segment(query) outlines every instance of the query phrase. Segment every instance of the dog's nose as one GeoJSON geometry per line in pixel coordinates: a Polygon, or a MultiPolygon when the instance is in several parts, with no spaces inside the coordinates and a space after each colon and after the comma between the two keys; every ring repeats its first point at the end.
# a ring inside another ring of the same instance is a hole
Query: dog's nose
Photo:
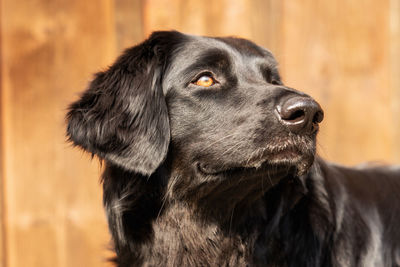
{"type": "Polygon", "coordinates": [[[298,96],[287,99],[283,104],[277,106],[278,114],[281,122],[288,127],[291,132],[302,134],[313,133],[318,130],[318,125],[323,119],[324,115],[323,111],[318,103],[312,99],[308,97],[301,96],[298,96]]]}

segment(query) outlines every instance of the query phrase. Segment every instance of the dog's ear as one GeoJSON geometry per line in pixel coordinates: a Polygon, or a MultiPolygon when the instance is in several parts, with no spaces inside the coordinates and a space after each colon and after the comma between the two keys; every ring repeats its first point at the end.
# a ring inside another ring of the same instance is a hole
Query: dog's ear
{"type": "Polygon", "coordinates": [[[67,117],[67,136],[74,144],[100,157],[129,170],[146,175],[152,174],[166,157],[170,136],[168,112],[161,84],[162,75],[168,63],[169,58],[175,47],[184,36],[177,32],[155,32],[146,41],[125,51],[107,71],[98,73],[80,99],[71,105],[67,117]]]}

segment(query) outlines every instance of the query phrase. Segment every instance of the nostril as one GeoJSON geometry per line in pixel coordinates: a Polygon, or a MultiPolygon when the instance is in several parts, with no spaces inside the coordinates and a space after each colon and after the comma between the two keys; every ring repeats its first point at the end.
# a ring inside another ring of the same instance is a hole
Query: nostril
{"type": "Polygon", "coordinates": [[[302,121],[306,118],[307,114],[307,111],[305,107],[300,102],[297,102],[293,103],[289,103],[289,105],[278,106],[277,109],[279,115],[282,121],[286,122],[287,123],[298,123],[302,121]]]}
{"type": "Polygon", "coordinates": [[[322,122],[323,118],[324,118],[324,114],[322,110],[320,110],[316,112],[313,118],[312,122],[314,123],[318,123],[322,122]]]}
{"type": "Polygon", "coordinates": [[[290,114],[289,115],[289,116],[285,118],[283,116],[282,118],[283,120],[293,122],[293,123],[299,121],[304,120],[305,116],[305,114],[304,110],[296,110],[290,114]]]}

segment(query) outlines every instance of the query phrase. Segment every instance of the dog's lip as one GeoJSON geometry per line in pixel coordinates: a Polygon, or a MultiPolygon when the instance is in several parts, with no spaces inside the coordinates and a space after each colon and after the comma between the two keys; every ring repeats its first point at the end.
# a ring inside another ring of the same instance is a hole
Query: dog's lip
{"type": "Polygon", "coordinates": [[[298,158],[302,156],[303,153],[296,147],[289,147],[278,151],[272,152],[268,154],[269,161],[286,160],[293,160],[298,158]]]}
{"type": "Polygon", "coordinates": [[[200,162],[199,161],[196,165],[196,166],[200,173],[204,174],[205,175],[217,175],[222,173],[228,170],[228,169],[215,170],[214,168],[211,168],[205,164],[203,164],[200,162]]]}

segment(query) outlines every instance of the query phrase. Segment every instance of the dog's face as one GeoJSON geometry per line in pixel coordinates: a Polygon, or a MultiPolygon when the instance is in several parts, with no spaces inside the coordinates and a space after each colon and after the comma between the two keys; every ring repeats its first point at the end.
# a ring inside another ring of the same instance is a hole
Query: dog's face
{"type": "Polygon", "coordinates": [[[165,162],[168,154],[169,167],[204,180],[227,178],[234,172],[277,172],[290,170],[299,174],[305,173],[314,160],[316,133],[323,114],[318,104],[307,95],[284,86],[280,79],[276,62],[271,53],[247,40],[232,38],[214,38],[184,35],[176,32],[158,32],[143,43],[125,52],[109,70],[98,74],[80,100],[73,104],[68,115],[68,135],[74,143],[110,162],[137,173],[150,175],[165,162]]]}
{"type": "Polygon", "coordinates": [[[219,39],[189,36],[186,43],[171,61],[163,79],[163,88],[167,101],[171,131],[171,143],[177,157],[181,158],[181,165],[197,167],[202,174],[217,175],[231,170],[247,168],[265,168],[269,170],[281,167],[287,170],[289,166],[296,167],[298,171],[304,172],[313,160],[315,149],[315,135],[323,113],[316,103],[306,95],[284,86],[280,79],[276,62],[271,53],[244,39],[223,38],[219,39]],[[289,122],[282,118],[282,107],[291,99],[295,99],[290,108],[296,109],[288,117],[289,122]],[[302,118],[309,112],[310,118],[302,118]],[[294,121],[295,127],[289,121],[294,121]],[[299,123],[301,129],[296,129],[299,123]]]}

